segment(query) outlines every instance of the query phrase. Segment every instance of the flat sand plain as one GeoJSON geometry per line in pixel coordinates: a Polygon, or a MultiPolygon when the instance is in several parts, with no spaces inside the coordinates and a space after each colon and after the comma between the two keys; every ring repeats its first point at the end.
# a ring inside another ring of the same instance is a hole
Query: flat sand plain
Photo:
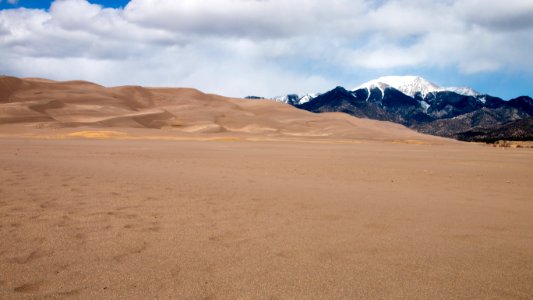
{"type": "Polygon", "coordinates": [[[375,299],[532,299],[533,293],[533,151],[529,149],[505,149],[458,143],[434,145],[383,142],[341,143],[221,141],[196,141],[57,139],[2,138],[0,144],[0,299],[46,299],[65,298],[88,299],[314,299],[328,298],[375,299]]]}

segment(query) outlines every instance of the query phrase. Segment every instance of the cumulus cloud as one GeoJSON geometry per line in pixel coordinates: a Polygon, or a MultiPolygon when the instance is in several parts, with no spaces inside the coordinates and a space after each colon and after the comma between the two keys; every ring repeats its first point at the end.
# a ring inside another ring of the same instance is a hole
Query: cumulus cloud
{"type": "Polygon", "coordinates": [[[280,0],[186,0],[179,1],[169,0],[132,0],[125,9],[124,16],[130,21],[157,28],[163,28],[174,31],[182,31],[197,35],[212,35],[225,37],[280,38],[303,34],[308,35],[320,33],[332,29],[336,29],[340,22],[349,19],[353,16],[364,12],[365,2],[361,0],[331,0],[326,4],[320,0],[294,0],[290,1],[280,0]]]}
{"type": "Polygon", "coordinates": [[[81,78],[109,85],[127,84],[193,86],[206,91],[238,96],[257,94],[269,96],[290,92],[323,91],[339,83],[338,74],[351,74],[369,72],[397,72],[404,69],[425,68],[452,69],[465,75],[500,70],[523,72],[533,68],[530,52],[533,48],[533,18],[533,2],[520,0],[442,0],[438,1],[410,0],[334,0],[325,2],[321,0],[132,0],[123,8],[107,8],[81,0],[55,0],[48,10],[22,9],[0,10],[0,48],[3,58],[0,62],[0,72],[21,76],[39,76],[61,79],[81,78]]]}

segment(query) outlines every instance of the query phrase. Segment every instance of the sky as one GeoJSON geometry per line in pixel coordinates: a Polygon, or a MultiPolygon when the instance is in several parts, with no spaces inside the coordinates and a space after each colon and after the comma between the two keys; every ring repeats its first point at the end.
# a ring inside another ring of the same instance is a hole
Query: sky
{"type": "Polygon", "coordinates": [[[58,80],[83,79],[108,86],[128,85],[193,87],[206,92],[238,97],[250,95],[269,97],[291,93],[325,92],[339,85],[352,89],[369,80],[385,75],[418,75],[441,86],[469,86],[480,92],[508,99],[522,95],[533,95],[533,0],[224,0],[90,0],[0,0],[0,74],[22,77],[41,77],[58,80]]]}

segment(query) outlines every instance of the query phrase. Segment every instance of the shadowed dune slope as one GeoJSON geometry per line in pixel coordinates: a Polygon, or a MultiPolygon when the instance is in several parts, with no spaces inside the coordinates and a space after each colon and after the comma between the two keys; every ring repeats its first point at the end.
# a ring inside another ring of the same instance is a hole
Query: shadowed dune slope
{"type": "Polygon", "coordinates": [[[139,128],[164,129],[166,134],[207,135],[218,134],[269,137],[284,137],[382,140],[419,140],[433,142],[448,142],[447,140],[420,134],[397,124],[356,118],[340,113],[331,113],[317,114],[297,109],[291,106],[267,100],[251,100],[237,99],[208,94],[189,88],[146,88],[138,86],[126,86],[107,88],[87,81],[72,81],[58,82],[45,79],[33,78],[23,79],[12,77],[0,77],[0,131],[13,128],[14,124],[24,130],[68,128],[139,128]]]}

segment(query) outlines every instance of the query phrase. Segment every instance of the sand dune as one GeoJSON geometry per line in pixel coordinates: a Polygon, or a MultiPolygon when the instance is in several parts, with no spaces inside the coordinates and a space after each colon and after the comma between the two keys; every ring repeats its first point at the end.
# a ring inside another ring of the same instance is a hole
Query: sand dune
{"type": "Polygon", "coordinates": [[[446,143],[450,141],[417,133],[402,126],[391,123],[359,119],[340,113],[315,114],[297,109],[288,105],[266,100],[256,101],[228,98],[215,95],[205,94],[197,90],[185,88],[147,88],[135,86],[128,86],[107,88],[93,83],[82,81],[57,82],[43,79],[23,79],[11,77],[0,77],[0,134],[21,134],[30,132],[35,135],[46,135],[51,133],[45,129],[62,129],[67,133],[80,128],[120,128],[126,132],[130,129],[162,129],[159,133],[150,132],[140,133],[140,135],[161,135],[190,136],[196,134],[201,136],[210,135],[219,135],[262,138],[279,138],[385,140],[417,140],[438,143],[446,143]]]}

